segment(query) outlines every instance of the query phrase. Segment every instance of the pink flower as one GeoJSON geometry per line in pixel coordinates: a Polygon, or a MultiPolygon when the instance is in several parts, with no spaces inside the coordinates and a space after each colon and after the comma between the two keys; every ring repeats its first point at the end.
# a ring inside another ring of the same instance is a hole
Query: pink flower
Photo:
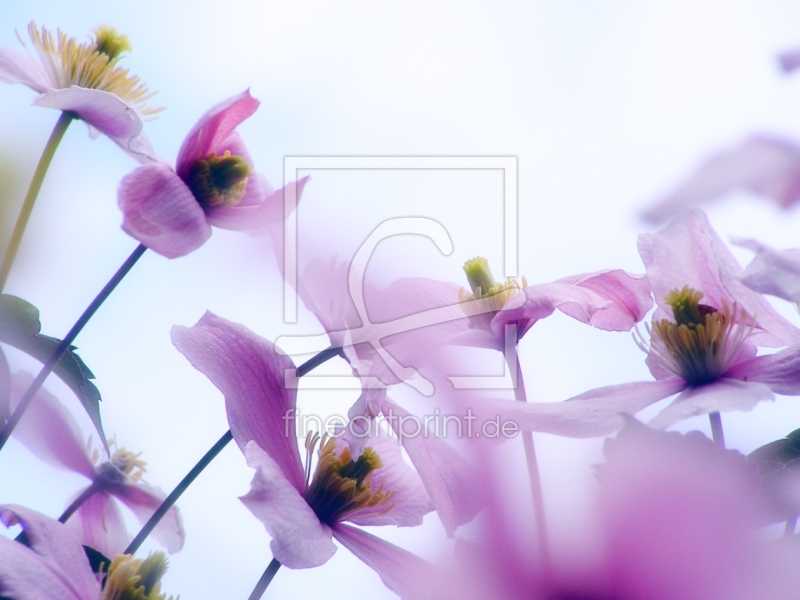
{"type": "MultiPolygon", "coordinates": [[[[639,248],[658,307],[651,326],[649,343],[642,339],[640,345],[647,354],[647,364],[656,381],[637,382],[594,389],[564,402],[507,407],[503,414],[517,420],[522,428],[578,437],[600,436],[613,432],[623,424],[621,413],[633,414],[662,399],[679,393],[677,398],[648,423],[660,429],[691,416],[729,410],[750,410],[757,402],[773,399],[773,393],[795,395],[800,394],[800,331],[778,314],[761,295],[746,287],[741,280],[742,268],[711,227],[704,212],[685,212],[657,235],[642,234],[639,240],[639,248]],[[774,354],[757,356],[758,345],[769,347],[787,347],[774,354]]],[[[492,403],[496,410],[501,406],[499,402],[492,403]]]]}
{"type": "MultiPolygon", "coordinates": [[[[114,499],[128,507],[142,523],[146,522],[167,496],[160,490],[141,481],[145,463],[135,455],[122,448],[117,449],[109,460],[98,464],[97,451],[90,453],[77,422],[57,398],[41,388],[13,435],[40,459],[54,466],[81,474],[91,481],[91,486],[80,494],[93,490],[92,494],[65,524],[76,533],[83,543],[110,557],[123,551],[132,539],[127,531],[120,511],[114,499]]],[[[154,531],[154,537],[170,552],[177,552],[182,548],[185,536],[181,517],[177,508],[173,506],[154,531]]],[[[13,376],[12,401],[14,405],[34,380],[28,373],[18,373],[13,376]]]]}
{"type": "Polygon", "coordinates": [[[137,77],[129,75],[127,70],[118,66],[122,53],[131,49],[128,39],[111,27],[101,26],[94,31],[95,38],[93,42],[81,44],[59,31],[54,39],[52,33],[31,23],[28,31],[39,61],[26,54],[0,47],[0,80],[9,83],[20,83],[41,94],[34,100],[35,105],[74,113],[89,125],[90,131],[103,133],[119,145],[139,162],[153,162],[155,154],[149,141],[142,131],[142,117],[159,111],[148,107],[146,102],[152,95],[137,77]]]}
{"type": "Polygon", "coordinates": [[[756,252],[756,256],[741,275],[742,282],[752,289],[758,292],[771,295],[787,300],[796,304],[800,302],[800,248],[777,250],[755,240],[739,239],[735,243],[756,252]]]}
{"type": "Polygon", "coordinates": [[[307,568],[324,564],[336,551],[332,536],[376,571],[387,586],[404,598],[418,598],[424,589],[420,575],[426,569],[424,560],[347,524],[412,526],[421,524],[423,515],[431,510],[430,502],[416,473],[405,464],[397,444],[382,436],[365,440],[363,452],[356,453],[345,439],[324,439],[315,472],[311,478],[310,458],[316,439],[308,438],[306,447],[309,456],[304,470],[295,436],[296,389],[285,386],[285,374],[294,368],[287,357],[278,354],[271,343],[239,325],[208,313],[192,328],[174,326],[172,334],[173,342],[197,369],[204,373],[224,395],[231,433],[250,464],[256,471],[249,493],[241,500],[264,525],[272,537],[271,547],[274,557],[289,568],[307,568]]]}
{"type": "Polygon", "coordinates": [[[673,190],[655,202],[643,215],[646,220],[654,223],[664,221],[683,209],[720,199],[733,192],[744,191],[773,200],[783,208],[788,208],[800,201],[800,147],[795,143],[773,135],[759,134],[751,137],[737,146],[717,152],[709,158],[673,190]]]}
{"type": "MultiPolygon", "coordinates": [[[[179,152],[175,169],[162,162],[144,165],[124,177],[119,186],[118,199],[124,218],[122,226],[127,233],[154,251],[168,258],[184,256],[202,246],[211,235],[211,225],[234,230],[266,229],[271,223],[282,219],[284,210],[283,194],[285,188],[275,191],[261,174],[253,172],[252,161],[236,127],[255,112],[260,104],[246,91],[215,106],[204,115],[187,135],[179,152]]],[[[299,197],[306,180],[291,183],[299,197]]]]}

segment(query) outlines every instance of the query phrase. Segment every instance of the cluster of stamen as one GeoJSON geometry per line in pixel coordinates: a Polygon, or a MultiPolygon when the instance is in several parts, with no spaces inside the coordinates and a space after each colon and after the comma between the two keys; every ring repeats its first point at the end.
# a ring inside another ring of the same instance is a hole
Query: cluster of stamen
{"type": "Polygon", "coordinates": [[[30,38],[54,89],[64,89],[73,86],[104,91],[114,94],[143,116],[151,115],[162,110],[148,107],[147,102],[153,95],[137,76],[130,75],[128,70],[117,66],[123,53],[131,51],[131,45],[127,37],[118,33],[116,29],[108,26],[100,26],[94,31],[95,39],[87,43],[80,43],[59,30],[54,34],[43,27],[39,29],[32,21],[28,28],[30,38]]]}
{"type": "MultiPolygon", "coordinates": [[[[116,448],[111,456],[110,460],[99,465],[100,476],[109,482],[116,483],[124,482],[131,483],[135,483],[141,480],[146,470],[146,462],[140,459],[141,452],[135,454],[122,447],[116,447],[116,440],[112,437],[109,441],[109,447],[116,448]]],[[[94,450],[92,456],[94,464],[97,464],[99,459],[99,452],[94,450]]]]}
{"type": "Polygon", "coordinates": [[[105,578],[102,600],[172,600],[172,596],[166,597],[166,594],[161,593],[161,580],[168,567],[168,562],[163,552],[156,552],[144,559],[134,559],[132,555],[126,554],[119,554],[112,560],[105,578]]]}
{"type": "MultiPolygon", "coordinates": [[[[365,448],[362,453],[356,460],[352,459],[349,447],[345,447],[340,454],[337,454],[335,440],[323,437],[314,477],[306,489],[304,497],[321,522],[331,525],[340,521],[354,511],[381,506],[386,506],[382,513],[391,508],[388,504],[393,495],[393,491],[383,492],[383,486],[373,492],[370,479],[371,473],[383,465],[372,448],[365,448]]],[[[314,439],[311,435],[307,439],[306,448],[313,447],[319,439],[318,433],[314,439]]],[[[310,467],[308,463],[305,471],[310,474],[310,467]]]]}
{"type": "Polygon", "coordinates": [[[243,158],[226,151],[221,157],[213,153],[196,161],[192,166],[186,179],[186,184],[191,190],[200,205],[205,209],[223,206],[227,207],[234,206],[240,202],[244,195],[251,170],[247,161],[243,158]]]}
{"type": "Polygon", "coordinates": [[[528,287],[526,278],[522,277],[521,282],[513,278],[509,278],[503,283],[499,283],[494,279],[486,259],[482,257],[477,257],[466,262],[463,267],[472,291],[472,294],[462,287],[459,292],[459,299],[462,304],[477,301],[485,301],[491,304],[489,313],[484,310],[472,308],[467,304],[465,310],[470,317],[472,327],[488,328],[494,313],[501,310],[511,297],[528,287]]]}
{"type": "Polygon", "coordinates": [[[680,290],[674,290],[668,294],[665,301],[673,310],[674,322],[666,319],[653,322],[652,327],[647,327],[651,340],[649,347],[639,335],[637,342],[641,349],[656,357],[663,366],[680,376],[691,385],[702,385],[715,380],[723,375],[753,329],[756,321],[735,303],[732,307],[723,302],[723,308],[719,309],[699,303],[704,294],[687,286],[680,290]]]}

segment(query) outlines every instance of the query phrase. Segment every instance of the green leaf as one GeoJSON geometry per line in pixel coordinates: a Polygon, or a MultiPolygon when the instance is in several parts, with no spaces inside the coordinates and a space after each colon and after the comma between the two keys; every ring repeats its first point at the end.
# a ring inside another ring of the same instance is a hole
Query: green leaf
{"type": "Polygon", "coordinates": [[[784,438],[769,443],[756,449],[746,457],[748,462],[754,469],[759,481],[759,493],[771,508],[771,522],[779,522],[791,519],[800,514],[800,446],[800,428],[790,433],[784,438]]]}
{"type": "MultiPolygon", "coordinates": [[[[43,363],[47,361],[60,343],[58,339],[40,334],[41,326],[38,309],[23,299],[3,293],[0,297],[0,341],[9,344],[43,363]]],[[[74,351],[76,346],[71,346],[58,362],[53,372],[57,376],[76,394],[93,423],[102,441],[106,444],[106,437],[103,431],[99,408],[101,397],[98,388],[90,381],[95,377],[79,356],[74,351]]]]}

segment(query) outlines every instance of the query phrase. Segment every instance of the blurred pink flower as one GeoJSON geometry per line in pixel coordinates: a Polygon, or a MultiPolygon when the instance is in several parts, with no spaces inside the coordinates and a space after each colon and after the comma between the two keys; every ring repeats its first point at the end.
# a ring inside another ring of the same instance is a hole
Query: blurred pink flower
{"type": "Polygon", "coordinates": [[[122,53],[131,49],[126,36],[119,35],[115,29],[105,26],[96,29],[94,42],[80,44],[60,31],[53,37],[52,33],[31,23],[28,31],[39,61],[28,55],[0,47],[0,80],[9,83],[22,83],[40,94],[34,101],[35,105],[73,113],[89,125],[90,131],[103,133],[119,145],[135,159],[143,163],[155,160],[155,154],[149,141],[142,131],[141,116],[151,115],[158,111],[147,107],[146,102],[152,95],[138,77],[132,76],[118,65],[122,53]]]}
{"type": "Polygon", "coordinates": [[[323,440],[315,472],[311,475],[311,456],[316,439],[306,438],[307,462],[304,470],[296,438],[296,389],[285,385],[286,374],[294,369],[290,359],[277,353],[270,342],[242,327],[207,312],[192,328],[174,326],[172,333],[173,343],[224,395],[231,432],[251,467],[256,469],[249,493],[240,499],[264,525],[273,539],[270,546],[274,557],[289,568],[306,568],[320,565],[329,560],[336,550],[331,538],[335,538],[378,573],[387,586],[404,598],[419,598],[425,588],[423,575],[428,566],[423,560],[374,536],[345,524],[415,526],[432,507],[417,474],[405,464],[398,444],[382,435],[365,440],[363,451],[356,452],[344,437],[323,440]]]}
{"type": "MultiPolygon", "coordinates": [[[[12,435],[40,459],[56,467],[83,475],[93,483],[75,497],[92,492],[66,522],[66,526],[74,531],[83,543],[110,557],[123,551],[131,540],[124,523],[122,515],[113,498],[128,507],[142,523],[146,522],[166,497],[162,490],[151,486],[141,480],[144,464],[138,457],[122,448],[117,449],[108,461],[98,463],[98,451],[91,452],[75,419],[57,398],[42,388],[37,395],[12,435]]],[[[171,553],[179,551],[183,546],[185,534],[181,517],[177,507],[172,507],[153,532],[154,537],[171,553]]],[[[33,379],[29,373],[16,373],[12,379],[12,405],[14,405],[29,387],[33,379]]]]}
{"type": "Polygon", "coordinates": [[[755,291],[784,299],[796,304],[800,302],[800,248],[776,250],[755,240],[747,239],[737,239],[733,241],[738,245],[749,249],[756,253],[755,259],[746,267],[741,276],[743,283],[755,291]]]}
{"type": "MultiPolygon", "coordinates": [[[[740,279],[743,270],[701,211],[685,212],[657,235],[642,234],[639,239],[639,248],[658,307],[651,326],[649,343],[643,339],[638,343],[647,354],[646,362],[656,381],[636,382],[594,389],[563,402],[508,407],[504,414],[518,422],[521,428],[579,437],[599,436],[613,432],[623,424],[621,414],[633,414],[662,399],[679,393],[675,400],[649,422],[652,427],[663,428],[692,416],[727,410],[749,410],[759,401],[774,399],[773,393],[793,395],[800,394],[800,331],[778,314],[762,296],[745,286],[740,279]],[[787,347],[774,354],[757,356],[758,345],[769,347],[787,347]]],[[[487,404],[500,410],[498,401],[487,404]]]]}
{"type": "MultiPolygon", "coordinates": [[[[211,235],[211,225],[234,230],[266,230],[270,223],[284,219],[284,188],[275,191],[262,175],[253,171],[252,161],[236,127],[256,111],[260,103],[246,91],[217,105],[205,114],[187,135],[179,152],[175,169],[163,162],[144,165],[121,179],[118,194],[119,205],[124,217],[122,227],[130,235],[154,251],[168,258],[176,258],[188,254],[203,245],[211,235]]],[[[296,198],[301,194],[306,179],[288,184],[295,188],[296,198]]]]}

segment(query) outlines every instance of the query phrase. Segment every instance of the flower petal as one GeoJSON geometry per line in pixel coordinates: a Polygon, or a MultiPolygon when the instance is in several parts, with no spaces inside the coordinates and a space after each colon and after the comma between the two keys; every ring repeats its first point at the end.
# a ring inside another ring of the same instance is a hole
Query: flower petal
{"type": "MultiPolygon", "coordinates": [[[[143,525],[145,524],[166,498],[166,494],[159,488],[139,482],[134,484],[125,484],[114,487],[109,492],[115,496],[132,511],[143,525]]],[[[152,536],[171,554],[182,550],[185,540],[185,532],[181,515],[179,509],[173,505],[167,512],[152,532],[152,536]]]]}
{"type": "MultiPolygon", "coordinates": [[[[0,506],[0,520],[7,526],[22,524],[31,550],[35,553],[39,560],[54,576],[59,578],[61,585],[54,588],[52,597],[76,598],[82,600],[96,600],[100,594],[100,586],[93,574],[87,558],[78,539],[60,523],[35,511],[16,505],[0,506]],[[68,590],[74,595],[69,595],[68,590]]],[[[0,563],[3,572],[7,572],[6,556],[16,554],[7,548],[0,552],[4,559],[0,563]]],[[[3,585],[15,584],[9,574],[4,574],[0,581],[0,592],[4,593],[3,585]]],[[[37,584],[33,581],[28,581],[35,594],[37,584]]],[[[38,598],[33,593],[29,596],[22,594],[19,598],[38,598]]]]}
{"type": "Polygon", "coordinates": [[[207,312],[194,327],[173,326],[172,342],[196,368],[205,374],[224,395],[229,424],[235,440],[242,450],[252,439],[278,463],[287,479],[299,493],[305,488],[305,477],[297,445],[295,423],[296,389],[285,386],[285,370],[294,368],[291,360],[275,351],[273,344],[242,326],[207,312]]]}
{"type": "Polygon", "coordinates": [[[243,92],[224,101],[213,107],[202,116],[186,137],[179,152],[176,167],[176,171],[183,180],[187,179],[190,170],[195,161],[212,153],[222,154],[224,142],[229,138],[239,124],[252,115],[257,109],[260,102],[251,96],[248,89],[243,92]]]}
{"type": "Polygon", "coordinates": [[[778,56],[778,59],[782,69],[786,73],[790,73],[800,67],[800,48],[793,48],[793,49],[781,52],[778,56]]]}
{"type": "Polygon", "coordinates": [[[727,371],[724,377],[762,383],[768,386],[774,393],[789,395],[800,395],[800,345],[795,345],[773,354],[758,356],[738,364],[727,371]]]}
{"type": "MultiPolygon", "coordinates": [[[[22,443],[40,459],[54,466],[81,474],[91,480],[95,477],[95,469],[85,442],[85,437],[73,416],[56,397],[41,387],[13,433],[14,437],[22,443]]],[[[33,381],[33,377],[30,373],[20,372],[15,374],[12,379],[12,408],[16,406],[33,381]]]]}
{"type": "Polygon", "coordinates": [[[105,135],[120,146],[123,150],[140,163],[145,164],[155,162],[157,158],[151,143],[143,131],[143,123],[135,110],[114,94],[96,89],[88,89],[76,86],[63,89],[49,89],[33,101],[36,106],[51,108],[63,111],[75,112],[81,120],[105,135]]]}
{"type": "Polygon", "coordinates": [[[774,399],[774,395],[768,386],[762,383],[723,378],[705,385],[686,389],[667,407],[647,424],[653,428],[662,429],[687,418],[716,412],[736,410],[744,411],[751,410],[758,402],[774,399]]]}
{"type": "Polygon", "coordinates": [[[123,178],[118,189],[118,202],[124,216],[122,227],[128,234],[159,254],[168,258],[175,258],[186,255],[203,245],[212,234],[204,213],[191,191],[167,164],[160,163],[143,165],[123,178]]]}
{"type": "Polygon", "coordinates": [[[100,552],[105,556],[110,558],[124,551],[132,538],[128,532],[121,513],[116,503],[108,493],[102,491],[94,494],[81,505],[73,516],[66,522],[66,526],[80,539],[81,543],[100,552]]]}
{"type": "Polygon", "coordinates": [[[11,375],[8,363],[4,353],[0,350],[0,423],[5,423],[10,416],[11,375]]]}
{"type": "Polygon", "coordinates": [[[0,597],[14,600],[18,599],[31,600],[96,600],[97,596],[80,596],[78,592],[71,587],[68,578],[39,559],[37,555],[28,547],[15,541],[0,536],[0,597]]]}
{"type": "Polygon", "coordinates": [[[28,55],[4,48],[0,48],[0,80],[9,83],[20,83],[40,93],[45,92],[50,86],[50,81],[37,61],[28,55]]]}
{"type": "Polygon", "coordinates": [[[475,404],[474,409],[483,421],[501,416],[502,420],[515,422],[520,431],[540,431],[570,437],[594,437],[607,435],[621,428],[624,423],[623,414],[633,415],[651,404],[677,393],[686,388],[686,384],[682,379],[673,378],[657,381],[635,382],[598,388],[584,393],[562,402],[544,403],[525,403],[506,400],[486,400],[475,404]]]}
{"type": "Polygon", "coordinates": [[[308,568],[318,566],[328,561],[337,550],[331,539],[331,531],[329,527],[321,523],[299,492],[286,478],[276,462],[253,441],[246,445],[244,451],[248,465],[256,469],[250,491],[240,499],[244,504],[264,525],[268,532],[273,538],[270,547],[274,557],[289,568],[308,568]]]}
{"type": "Polygon", "coordinates": [[[257,233],[273,230],[269,225],[276,224],[280,225],[280,239],[283,239],[284,194],[290,189],[294,190],[295,197],[298,203],[308,176],[296,182],[290,182],[287,186],[276,191],[272,190],[265,178],[258,173],[254,173],[248,183],[248,192],[253,185],[258,191],[252,195],[260,197],[257,204],[249,205],[242,203],[232,207],[220,207],[209,210],[207,217],[208,222],[214,226],[230,230],[250,230],[257,233]]]}
{"type": "Polygon", "coordinates": [[[751,239],[735,239],[733,243],[754,251],[756,255],[752,262],[748,265],[742,274],[741,279],[745,285],[758,292],[779,297],[795,303],[800,302],[800,248],[777,250],[751,239]]]}
{"type": "Polygon", "coordinates": [[[337,540],[357,557],[378,573],[384,584],[404,600],[412,600],[429,598],[432,587],[432,568],[430,564],[413,554],[381,539],[356,528],[339,523],[332,531],[337,540]]]}
{"type": "Polygon", "coordinates": [[[762,134],[751,137],[739,145],[719,152],[712,156],[675,189],[659,200],[642,215],[645,219],[652,222],[662,222],[682,209],[718,199],[736,190],[744,190],[773,200],[783,207],[791,206],[800,200],[800,148],[789,140],[762,134]]]}

